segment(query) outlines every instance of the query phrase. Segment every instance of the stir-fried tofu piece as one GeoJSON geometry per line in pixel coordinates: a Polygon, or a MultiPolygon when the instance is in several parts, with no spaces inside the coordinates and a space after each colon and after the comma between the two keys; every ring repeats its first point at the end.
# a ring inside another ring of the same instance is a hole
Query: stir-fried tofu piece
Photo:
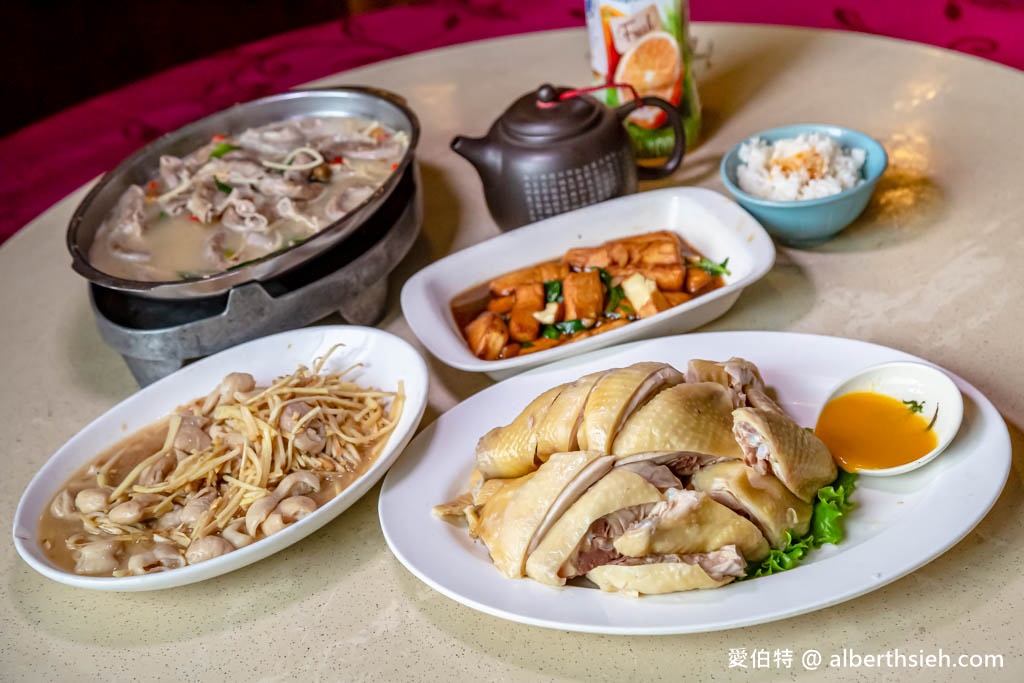
{"type": "Polygon", "coordinates": [[[603,312],[605,292],[598,271],[593,270],[576,273],[570,273],[563,281],[563,292],[566,320],[596,320],[603,312]]]}
{"type": "Polygon", "coordinates": [[[622,239],[612,243],[616,247],[624,249],[628,256],[626,261],[618,260],[614,262],[620,265],[632,265],[640,267],[649,267],[663,265],[677,265],[682,263],[682,240],[676,233],[668,231],[661,231],[622,239]]]}
{"type": "Polygon", "coordinates": [[[674,307],[687,302],[693,299],[693,296],[684,292],[671,292],[667,291],[663,293],[670,306],[674,307]]]}
{"type": "Polygon", "coordinates": [[[569,338],[569,341],[576,341],[590,337],[622,327],[631,322],[625,318],[621,318],[618,320],[605,322],[599,326],[590,329],[576,334],[569,338]]]}
{"type": "Polygon", "coordinates": [[[527,355],[552,348],[561,344],[563,340],[557,339],[553,339],[542,337],[526,344],[522,345],[518,355],[527,355]]]}
{"type": "Polygon", "coordinates": [[[680,265],[673,266],[657,266],[646,268],[631,266],[611,266],[606,270],[615,278],[625,279],[637,273],[641,274],[646,278],[656,282],[660,290],[664,292],[673,291],[683,291],[686,278],[686,269],[680,265]]]}
{"type": "Polygon", "coordinates": [[[658,288],[656,282],[644,277],[641,273],[636,273],[622,282],[623,290],[637,314],[642,318],[650,317],[662,311],[666,310],[671,307],[664,295],[658,288]]]}
{"type": "Polygon", "coordinates": [[[526,284],[541,284],[545,282],[564,279],[569,272],[568,266],[564,263],[545,263],[515,271],[501,276],[491,281],[490,288],[492,295],[502,297],[512,294],[516,286],[526,284]]]}
{"type": "Polygon", "coordinates": [[[612,266],[631,266],[646,267],[680,265],[682,261],[682,242],[678,235],[667,230],[639,236],[610,241],[598,247],[588,248],[578,248],[569,250],[562,260],[575,269],[598,268],[608,268],[612,266]]]}
{"type": "Polygon", "coordinates": [[[670,232],[672,238],[653,240],[640,249],[636,259],[633,263],[644,267],[665,266],[679,266],[682,262],[682,257],[680,249],[680,239],[670,232]]]}
{"type": "Polygon", "coordinates": [[[487,310],[497,313],[507,313],[512,310],[514,303],[514,296],[511,295],[492,299],[487,303],[487,310]]]}
{"type": "Polygon", "coordinates": [[[485,360],[494,360],[499,358],[508,340],[508,328],[500,315],[492,312],[483,312],[465,328],[465,335],[472,351],[476,356],[485,360]]]}
{"type": "Polygon", "coordinates": [[[539,334],[539,322],[533,314],[545,310],[545,295],[543,285],[539,283],[529,284],[519,285],[514,288],[514,303],[509,314],[509,333],[512,338],[521,342],[535,340],[539,334]]]}
{"type": "Polygon", "coordinates": [[[688,268],[686,274],[686,284],[685,291],[691,295],[699,293],[708,288],[712,284],[714,277],[701,268],[688,268]]]}
{"type": "Polygon", "coordinates": [[[606,268],[613,263],[609,250],[605,244],[599,247],[589,248],[575,248],[568,251],[563,258],[563,262],[575,269],[598,268],[606,268]]]}

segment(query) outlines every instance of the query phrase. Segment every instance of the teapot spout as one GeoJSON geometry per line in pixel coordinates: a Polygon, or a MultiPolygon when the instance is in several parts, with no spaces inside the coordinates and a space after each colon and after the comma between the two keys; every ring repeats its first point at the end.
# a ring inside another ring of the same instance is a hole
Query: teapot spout
{"type": "Polygon", "coordinates": [[[473,138],[462,136],[456,136],[451,143],[451,149],[466,159],[475,167],[482,178],[492,177],[498,173],[499,167],[499,153],[497,147],[486,138],[473,138]]]}

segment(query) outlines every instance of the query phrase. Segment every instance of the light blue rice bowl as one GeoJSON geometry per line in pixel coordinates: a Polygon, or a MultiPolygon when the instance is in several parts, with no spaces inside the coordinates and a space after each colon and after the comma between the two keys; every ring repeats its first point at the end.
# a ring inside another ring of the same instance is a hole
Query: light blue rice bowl
{"type": "Polygon", "coordinates": [[[837,126],[820,124],[798,124],[764,131],[753,135],[770,143],[804,134],[821,133],[834,139],[845,149],[856,148],[863,149],[867,155],[861,171],[863,182],[852,188],[830,196],[806,200],[784,201],[758,198],[741,190],[737,178],[737,168],[740,164],[739,151],[744,141],[734,146],[722,159],[720,170],[723,182],[742,207],[755,217],[776,240],[785,245],[801,248],[814,246],[826,242],[850,224],[864,211],[877,184],[887,165],[887,155],[882,145],[873,138],[861,132],[837,126]]]}

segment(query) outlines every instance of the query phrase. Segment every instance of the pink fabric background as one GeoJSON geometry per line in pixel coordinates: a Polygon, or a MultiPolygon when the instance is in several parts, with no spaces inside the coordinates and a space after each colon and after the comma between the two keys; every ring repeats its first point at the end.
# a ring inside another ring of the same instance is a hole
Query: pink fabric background
{"type": "MultiPolygon", "coordinates": [[[[121,159],[157,136],[237,102],[275,93],[314,79],[376,61],[453,44],[511,34],[584,25],[583,0],[434,0],[414,6],[394,8],[281,34],[162,72],[126,87],[91,99],[0,140],[0,243],[87,180],[115,166],[121,159]]],[[[691,0],[692,20],[762,23],[855,30],[909,39],[958,50],[1024,69],[1024,0],[774,0],[770,2],[751,0],[691,0]]]]}

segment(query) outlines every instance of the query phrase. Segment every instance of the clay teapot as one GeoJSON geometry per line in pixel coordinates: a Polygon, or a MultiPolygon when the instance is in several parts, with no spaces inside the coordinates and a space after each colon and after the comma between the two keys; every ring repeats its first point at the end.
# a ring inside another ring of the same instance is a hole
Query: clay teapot
{"type": "Polygon", "coordinates": [[[636,98],[613,110],[579,90],[543,85],[537,90],[520,97],[496,120],[483,138],[455,137],[451,144],[452,149],[473,164],[482,179],[487,204],[492,216],[502,230],[508,230],[558,214],[619,196],[636,192],[638,179],[657,179],[671,174],[683,160],[686,142],[681,116],[669,102],[655,97],[636,98]],[[674,146],[667,160],[660,166],[638,166],[629,136],[623,124],[628,115],[641,106],[657,107],[665,112],[675,134],[674,146]]]}

